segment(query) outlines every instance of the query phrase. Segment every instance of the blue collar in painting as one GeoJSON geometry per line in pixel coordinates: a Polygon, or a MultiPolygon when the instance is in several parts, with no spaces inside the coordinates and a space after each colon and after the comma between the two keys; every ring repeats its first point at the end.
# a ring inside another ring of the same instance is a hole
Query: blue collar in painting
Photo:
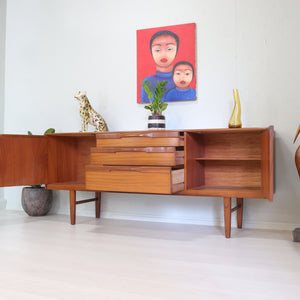
{"type": "Polygon", "coordinates": [[[173,72],[172,71],[170,72],[165,73],[163,72],[156,71],[156,75],[160,77],[163,77],[168,78],[173,76],[173,72]]]}
{"type": "Polygon", "coordinates": [[[179,92],[188,92],[186,91],[190,90],[190,88],[186,89],[181,89],[177,88],[175,89],[179,92]]]}

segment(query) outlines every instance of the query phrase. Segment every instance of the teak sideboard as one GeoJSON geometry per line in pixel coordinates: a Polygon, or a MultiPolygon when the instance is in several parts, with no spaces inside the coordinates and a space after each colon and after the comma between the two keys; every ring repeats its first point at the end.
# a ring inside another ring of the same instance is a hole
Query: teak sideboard
{"type": "Polygon", "coordinates": [[[242,228],[243,208],[243,198],[258,198],[273,201],[273,126],[266,128],[211,129],[111,132],[57,133],[40,136],[28,135],[0,135],[0,186],[7,186],[45,184],[47,189],[62,190],[70,190],[70,211],[71,225],[76,223],[76,205],[95,200],[96,217],[100,218],[101,198],[101,192],[113,192],[167,194],[220,197],[224,198],[224,212],[225,236],[229,239],[231,232],[231,213],[237,210],[237,227],[242,228]],[[80,201],[76,201],[76,191],[95,191],[95,198],[80,201]],[[236,198],[236,206],[232,208],[231,199],[236,198]]]}

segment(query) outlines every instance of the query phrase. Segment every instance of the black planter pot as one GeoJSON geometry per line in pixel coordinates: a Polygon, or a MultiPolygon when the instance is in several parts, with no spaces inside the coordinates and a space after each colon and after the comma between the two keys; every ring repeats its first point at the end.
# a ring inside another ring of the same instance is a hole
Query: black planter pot
{"type": "Polygon", "coordinates": [[[52,190],[47,190],[43,187],[40,188],[24,187],[22,191],[22,206],[25,212],[30,216],[42,216],[47,214],[48,213],[52,206],[53,199],[52,190]]]}
{"type": "Polygon", "coordinates": [[[150,115],[148,118],[148,129],[155,130],[161,130],[165,129],[165,116],[163,115],[150,115]]]}

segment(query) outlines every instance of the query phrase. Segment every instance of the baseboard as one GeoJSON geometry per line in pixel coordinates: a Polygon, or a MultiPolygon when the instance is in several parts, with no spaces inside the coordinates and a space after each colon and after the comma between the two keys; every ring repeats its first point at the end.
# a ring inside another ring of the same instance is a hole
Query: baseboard
{"type": "Polygon", "coordinates": [[[216,220],[206,219],[202,219],[180,218],[172,218],[168,217],[168,218],[155,215],[151,215],[145,214],[146,215],[126,214],[122,214],[113,212],[101,212],[101,217],[109,219],[115,219],[130,220],[137,221],[158,222],[168,223],[185,224],[205,225],[208,226],[220,226],[223,224],[223,220],[219,220],[215,219],[216,220]]]}
{"type": "Polygon", "coordinates": [[[0,210],[5,210],[7,205],[7,201],[5,199],[1,198],[0,199],[0,210]]]}
{"type": "Polygon", "coordinates": [[[245,220],[243,223],[243,227],[246,228],[256,229],[275,230],[281,230],[288,231],[292,230],[297,227],[300,227],[300,221],[299,224],[291,223],[286,223],[268,222],[257,222],[249,221],[245,220]]]}
{"type": "MultiPolygon", "coordinates": [[[[167,223],[184,224],[188,224],[208,226],[224,226],[224,218],[202,218],[204,217],[194,218],[174,217],[174,218],[148,214],[124,214],[117,212],[101,211],[101,218],[110,219],[130,220],[135,221],[158,222],[167,223]]],[[[274,230],[281,230],[288,231],[293,230],[300,227],[300,221],[298,224],[294,223],[263,222],[259,221],[253,221],[243,220],[243,228],[255,229],[274,230]]],[[[77,216],[83,216],[94,217],[94,210],[77,210],[77,216]]],[[[6,200],[0,200],[0,209],[6,209],[6,200]]],[[[69,215],[69,211],[63,210],[58,212],[54,212],[54,214],[65,215],[69,215]]],[[[234,216],[232,219],[232,228],[236,228],[236,222],[234,216]]]]}

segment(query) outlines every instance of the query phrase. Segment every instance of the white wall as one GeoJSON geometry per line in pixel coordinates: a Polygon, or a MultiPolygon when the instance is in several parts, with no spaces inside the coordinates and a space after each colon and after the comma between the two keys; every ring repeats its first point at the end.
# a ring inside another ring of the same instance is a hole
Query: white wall
{"type": "MultiPolygon", "coordinates": [[[[276,132],[276,191],[274,203],[263,200],[247,199],[245,205],[245,227],[291,229],[300,224],[300,187],[294,163],[294,154],[297,146],[292,143],[299,121],[300,103],[299,99],[300,41],[298,30],[300,26],[299,12],[300,2],[296,0],[225,0],[187,0],[183,2],[176,0],[125,1],[75,0],[8,0],[7,7],[6,80],[5,101],[5,121],[4,128],[6,133],[26,133],[28,129],[40,134],[48,127],[55,127],[58,132],[79,130],[80,125],[78,104],[72,96],[79,90],[86,90],[94,108],[104,116],[111,130],[138,130],[146,128],[147,113],[143,106],[136,104],[136,29],[147,28],[195,22],[197,39],[197,101],[182,103],[170,103],[166,115],[168,129],[193,128],[211,128],[226,127],[233,108],[232,88],[238,88],[241,97],[243,127],[261,127],[274,125],[276,132]]],[[[103,216],[111,217],[208,224],[219,224],[223,217],[221,199],[212,198],[118,194],[103,193],[103,216]]],[[[8,209],[20,209],[20,188],[5,188],[5,196],[8,201],[8,209]]],[[[68,213],[68,192],[57,192],[53,213],[68,213]]],[[[78,207],[78,214],[93,215],[93,204],[78,207]]]]}
{"type": "MultiPolygon", "coordinates": [[[[5,70],[4,66],[5,62],[5,35],[6,13],[6,0],[0,0],[0,134],[3,133],[4,123],[4,74],[5,70]]],[[[1,209],[5,208],[4,193],[2,188],[0,188],[0,209],[1,209]]]]}
{"type": "Polygon", "coordinates": [[[5,34],[6,14],[6,0],[0,0],[0,134],[3,133],[4,121],[4,74],[5,70],[4,66],[5,62],[5,34]]]}

